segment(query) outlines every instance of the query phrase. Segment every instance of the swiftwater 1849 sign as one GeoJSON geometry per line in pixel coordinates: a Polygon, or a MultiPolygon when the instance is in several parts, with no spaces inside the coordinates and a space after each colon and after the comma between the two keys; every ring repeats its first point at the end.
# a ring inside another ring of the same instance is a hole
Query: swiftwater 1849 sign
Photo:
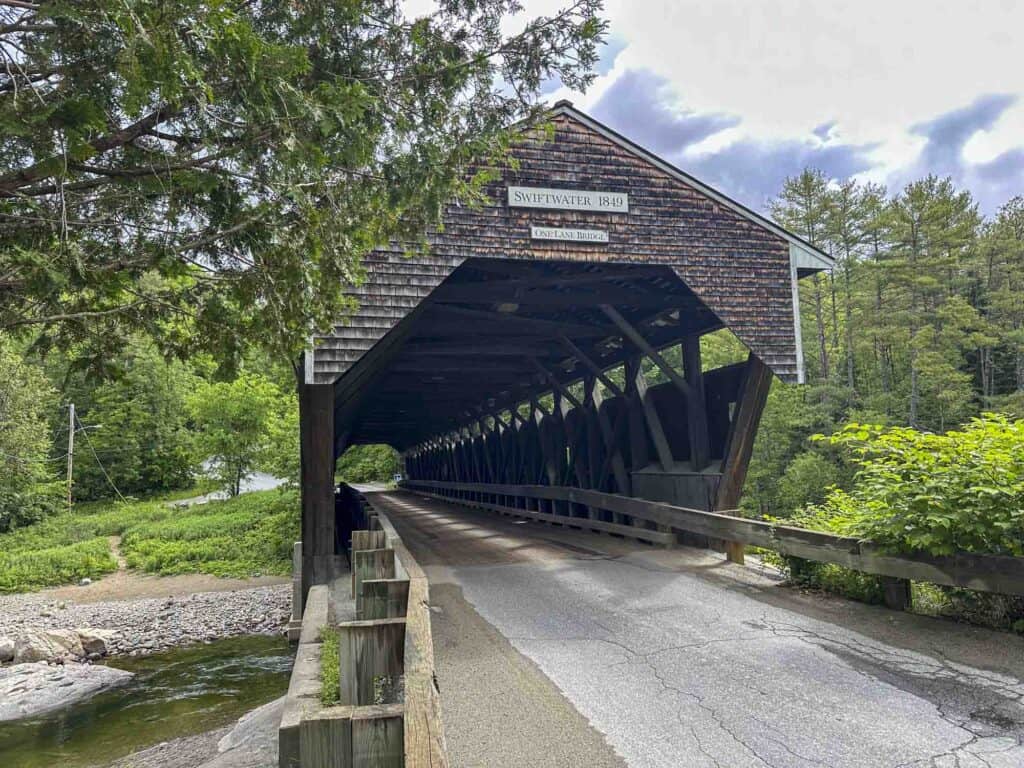
{"type": "Polygon", "coordinates": [[[628,213],[628,194],[605,191],[571,190],[544,188],[508,186],[508,206],[519,207],[628,213]]]}
{"type": "Polygon", "coordinates": [[[577,242],[608,243],[609,239],[608,232],[601,230],[562,228],[538,226],[531,226],[531,239],[577,242]]]}

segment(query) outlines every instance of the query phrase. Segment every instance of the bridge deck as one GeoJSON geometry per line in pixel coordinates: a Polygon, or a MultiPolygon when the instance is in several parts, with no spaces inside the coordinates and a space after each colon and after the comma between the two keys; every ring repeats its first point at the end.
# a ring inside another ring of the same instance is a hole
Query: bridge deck
{"type": "Polygon", "coordinates": [[[371,501],[387,513],[431,579],[438,675],[453,766],[731,766],[882,768],[889,766],[1021,766],[1024,762],[1024,639],[834,599],[799,594],[749,567],[729,565],[708,550],[663,550],[614,538],[472,511],[404,492],[374,494],[371,501]]]}

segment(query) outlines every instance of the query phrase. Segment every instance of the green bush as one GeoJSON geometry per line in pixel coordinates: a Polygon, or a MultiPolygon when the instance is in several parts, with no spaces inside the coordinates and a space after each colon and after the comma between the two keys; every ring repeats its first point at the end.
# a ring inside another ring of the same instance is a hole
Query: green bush
{"type": "Polygon", "coordinates": [[[130,567],[164,575],[201,572],[219,576],[245,577],[257,574],[289,574],[291,567],[291,548],[299,535],[297,495],[293,492],[282,492],[276,490],[241,495],[229,500],[173,511],[173,516],[142,522],[127,529],[122,540],[122,549],[130,567]]]}
{"type": "Polygon", "coordinates": [[[58,510],[62,502],[63,490],[57,476],[62,467],[61,457],[52,455],[55,451],[50,435],[48,416],[57,411],[57,394],[39,368],[26,362],[11,346],[9,339],[0,334],[0,533],[37,522],[58,510]]]}
{"type": "Polygon", "coordinates": [[[94,538],[86,541],[33,550],[0,553],[0,593],[18,592],[77,581],[84,577],[97,578],[107,573],[117,570],[117,563],[110,551],[109,543],[106,538],[94,538]]]}
{"type": "Polygon", "coordinates": [[[764,555],[762,559],[780,568],[787,576],[791,582],[801,586],[821,590],[870,604],[880,604],[884,602],[884,592],[881,579],[876,576],[853,570],[834,564],[816,562],[797,557],[781,556],[775,553],[764,555]]]}
{"type": "Polygon", "coordinates": [[[894,552],[923,552],[938,556],[966,552],[1024,556],[1024,421],[1012,421],[1001,415],[987,414],[959,430],[939,435],[900,427],[888,428],[851,424],[827,440],[848,450],[859,468],[851,491],[833,490],[823,504],[809,508],[803,515],[806,522],[826,520],[829,530],[870,540],[894,552]]]}

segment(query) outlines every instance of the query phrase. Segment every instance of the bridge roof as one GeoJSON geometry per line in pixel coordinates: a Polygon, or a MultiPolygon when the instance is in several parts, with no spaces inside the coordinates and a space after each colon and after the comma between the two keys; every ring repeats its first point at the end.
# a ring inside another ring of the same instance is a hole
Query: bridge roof
{"type": "Polygon", "coordinates": [[[831,266],[831,259],[805,241],[681,171],[564,102],[550,113],[553,135],[531,134],[511,150],[515,160],[488,189],[492,204],[477,208],[448,205],[442,230],[431,234],[429,253],[408,257],[398,245],[376,251],[366,259],[368,281],[353,291],[361,307],[351,319],[315,341],[305,360],[305,383],[335,385],[337,442],[388,442],[402,448],[467,422],[470,416],[504,402],[515,404],[551,387],[550,376],[566,381],[580,378],[584,367],[567,342],[604,367],[615,366],[635,351],[602,305],[611,305],[622,320],[656,346],[726,326],[784,381],[803,379],[796,278],[831,266]]]}

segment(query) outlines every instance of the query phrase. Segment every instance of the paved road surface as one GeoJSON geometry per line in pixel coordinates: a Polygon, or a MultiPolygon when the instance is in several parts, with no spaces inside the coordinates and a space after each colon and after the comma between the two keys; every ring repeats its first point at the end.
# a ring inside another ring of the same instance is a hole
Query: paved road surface
{"type": "Polygon", "coordinates": [[[661,550],[609,537],[491,515],[401,492],[373,494],[372,502],[388,514],[430,577],[438,667],[447,736],[454,766],[631,766],[635,768],[723,767],[946,768],[1024,767],[1024,638],[834,599],[803,595],[752,569],[725,564],[720,555],[691,549],[661,550]]]}

